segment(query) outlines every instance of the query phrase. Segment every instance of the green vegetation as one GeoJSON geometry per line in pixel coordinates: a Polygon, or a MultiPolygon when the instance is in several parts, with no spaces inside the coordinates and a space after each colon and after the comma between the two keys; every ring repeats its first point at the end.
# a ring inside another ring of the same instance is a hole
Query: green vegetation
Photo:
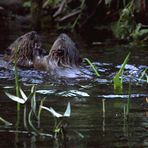
{"type": "Polygon", "coordinates": [[[126,107],[126,115],[128,118],[129,114],[130,105],[131,93],[131,78],[130,76],[129,86],[128,93],[128,97],[126,107]]]}
{"type": "MultiPolygon", "coordinates": [[[[56,134],[56,139],[57,137],[57,136],[61,135],[61,131],[62,133],[62,137],[64,133],[62,131],[63,118],[61,117],[70,117],[71,111],[71,107],[69,102],[68,104],[65,113],[62,115],[58,113],[52,108],[48,108],[42,105],[45,99],[45,98],[42,99],[40,103],[39,108],[37,108],[36,93],[36,87],[33,85],[30,90],[30,94],[27,96],[21,88],[19,82],[19,78],[17,68],[17,64],[16,66],[17,60],[17,49],[16,51],[14,63],[14,70],[16,91],[16,95],[11,94],[7,92],[4,93],[9,97],[7,98],[9,98],[14,101],[17,102],[17,121],[16,128],[20,127],[19,126],[20,120],[20,112],[22,107],[23,109],[23,121],[25,129],[34,134],[41,135],[46,135],[51,137],[55,137],[56,134]],[[42,109],[47,110],[52,113],[52,115],[56,118],[55,122],[55,126],[53,131],[55,134],[55,135],[47,134],[45,134],[39,131],[38,128],[40,128],[40,118],[42,110],[42,109]],[[33,122],[34,119],[38,120],[37,121],[38,127],[35,126],[33,122]],[[30,107],[31,105],[29,112],[27,112],[28,105],[30,99],[30,107]],[[60,119],[58,122],[57,118],[61,118],[60,119]],[[21,106],[19,105],[22,104],[21,106]]],[[[8,126],[12,125],[12,124],[0,117],[0,121],[4,123],[4,124],[8,126]]]]}
{"type": "MultiPolygon", "coordinates": [[[[23,119],[24,125],[25,128],[30,131],[30,129],[29,128],[30,127],[33,131],[32,133],[34,133],[34,132],[39,135],[42,133],[35,127],[35,126],[32,121],[34,120],[34,116],[37,119],[38,127],[40,127],[40,118],[42,110],[42,109],[46,110],[52,114],[55,118],[55,125],[53,129],[53,132],[56,134],[53,136],[51,135],[52,137],[59,136],[59,134],[63,136],[63,131],[62,126],[63,122],[63,118],[70,117],[71,113],[71,107],[69,102],[68,104],[65,113],[63,115],[59,113],[57,113],[51,106],[50,108],[43,106],[43,103],[45,99],[42,99],[38,109],[38,111],[37,112],[36,101],[36,93],[35,86],[32,86],[30,94],[27,96],[21,88],[20,88],[19,92],[20,90],[21,97],[18,97],[7,92],[4,93],[12,100],[16,102],[24,105],[24,115],[23,119]],[[29,112],[27,115],[26,108],[28,103],[27,103],[30,98],[31,102],[31,107],[29,112]],[[27,122],[29,125],[29,127],[28,127],[27,122]],[[28,121],[27,119],[28,117],[28,121]]],[[[5,124],[7,123],[8,125],[8,122],[1,118],[1,119],[5,124]]]]}
{"type": "Polygon", "coordinates": [[[11,126],[13,124],[7,121],[1,117],[0,118],[0,122],[4,123],[6,126],[11,126]]]}
{"type": "Polygon", "coordinates": [[[97,76],[99,77],[100,75],[97,70],[95,66],[88,58],[84,58],[84,62],[85,60],[91,67],[93,71],[96,75],[97,76]]]}
{"type": "Polygon", "coordinates": [[[116,22],[112,25],[112,29],[117,39],[131,40],[129,39],[131,39],[135,41],[146,41],[148,39],[147,34],[148,36],[148,29],[142,29],[143,25],[140,23],[137,24],[134,18],[135,5],[134,0],[131,0],[124,9],[122,9],[119,16],[120,16],[118,21],[116,22]]]}
{"type": "Polygon", "coordinates": [[[123,87],[122,76],[121,76],[128,61],[130,54],[129,52],[123,63],[120,69],[116,74],[113,80],[114,84],[114,89],[115,93],[122,93],[123,87]]]}
{"type": "Polygon", "coordinates": [[[130,39],[132,33],[135,29],[136,24],[133,18],[134,9],[133,11],[134,6],[133,8],[134,1],[133,0],[122,10],[121,9],[119,20],[117,22],[116,21],[112,27],[114,33],[117,38],[122,39],[130,39]]]}
{"type": "Polygon", "coordinates": [[[51,107],[50,108],[43,106],[41,106],[41,108],[47,111],[53,115],[54,117],[55,124],[54,125],[54,129],[53,130],[55,134],[54,137],[57,138],[60,134],[63,140],[64,138],[64,132],[62,127],[63,119],[63,118],[70,117],[71,113],[71,107],[69,102],[67,105],[67,107],[64,114],[63,115],[57,112],[51,107]]]}
{"type": "Polygon", "coordinates": [[[139,78],[139,82],[140,81],[142,80],[147,82],[148,84],[148,73],[147,75],[148,68],[145,68],[145,71],[144,69],[139,78]]]}

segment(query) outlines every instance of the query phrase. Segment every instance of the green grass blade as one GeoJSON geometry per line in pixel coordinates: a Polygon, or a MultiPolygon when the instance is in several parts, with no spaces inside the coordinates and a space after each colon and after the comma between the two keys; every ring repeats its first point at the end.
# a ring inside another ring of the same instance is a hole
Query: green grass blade
{"type": "Polygon", "coordinates": [[[0,116],[0,121],[1,121],[7,126],[11,126],[13,124],[7,121],[1,117],[0,116]]]}
{"type": "Polygon", "coordinates": [[[93,64],[88,58],[84,58],[85,61],[89,64],[96,75],[97,76],[99,77],[100,75],[97,70],[93,64]]]}
{"type": "MultiPolygon", "coordinates": [[[[144,68],[146,69],[142,72],[140,78],[139,76],[139,81],[143,79],[145,78],[143,77],[146,77],[146,81],[147,79],[147,73],[146,73],[148,69],[148,68],[144,68]]],[[[148,82],[148,81],[147,81],[147,82],[148,82]]]]}
{"type": "Polygon", "coordinates": [[[122,79],[120,79],[120,77],[124,70],[126,64],[127,64],[129,57],[131,53],[129,52],[124,61],[120,69],[116,74],[113,80],[114,84],[114,89],[116,93],[121,93],[123,89],[123,86],[122,79]]]}
{"type": "Polygon", "coordinates": [[[129,57],[131,53],[129,52],[124,61],[118,73],[119,73],[120,76],[123,71],[125,67],[125,66],[127,63],[129,59],[129,57]]]}

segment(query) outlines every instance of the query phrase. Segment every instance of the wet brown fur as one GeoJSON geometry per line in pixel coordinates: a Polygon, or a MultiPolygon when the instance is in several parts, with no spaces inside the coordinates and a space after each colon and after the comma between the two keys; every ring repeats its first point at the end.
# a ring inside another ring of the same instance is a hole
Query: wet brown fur
{"type": "Polygon", "coordinates": [[[64,34],[60,34],[59,36],[54,43],[49,52],[50,53],[46,55],[42,53],[44,53],[44,49],[41,48],[41,43],[39,35],[34,31],[27,33],[20,37],[15,41],[8,47],[8,52],[4,55],[4,59],[9,62],[14,62],[15,59],[18,66],[29,68],[32,67],[34,67],[35,69],[42,70],[51,72],[58,71],[59,66],[61,68],[78,68],[82,60],[81,59],[79,52],[76,47],[75,44],[68,35],[64,34]]]}
{"type": "Polygon", "coordinates": [[[35,50],[36,53],[33,55],[36,55],[34,59],[34,66],[36,69],[49,71],[53,71],[59,68],[59,67],[68,68],[75,68],[79,67],[79,66],[81,62],[82,61],[79,53],[76,47],[74,42],[72,41],[68,35],[64,34],[60,34],[59,36],[54,43],[50,50],[48,55],[46,56],[42,56],[38,54],[38,50],[35,50]]]}
{"type": "Polygon", "coordinates": [[[8,48],[4,56],[4,60],[6,60],[6,61],[14,63],[15,60],[17,65],[18,66],[24,67],[28,68],[33,66],[33,52],[34,48],[39,48],[41,47],[41,43],[39,35],[34,31],[32,31],[30,32],[25,34],[16,39],[8,48]]]}

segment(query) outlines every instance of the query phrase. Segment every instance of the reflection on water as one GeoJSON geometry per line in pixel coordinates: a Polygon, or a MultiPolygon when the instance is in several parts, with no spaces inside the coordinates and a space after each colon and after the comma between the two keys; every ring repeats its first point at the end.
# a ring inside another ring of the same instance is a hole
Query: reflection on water
{"type": "MultiPolygon", "coordinates": [[[[71,102],[72,110],[72,116],[67,120],[68,124],[65,129],[66,137],[63,141],[54,140],[50,137],[46,136],[36,136],[30,133],[23,128],[23,122],[19,129],[15,129],[16,115],[16,104],[10,100],[5,96],[4,91],[9,90],[10,92],[14,92],[14,72],[13,67],[9,65],[2,60],[2,51],[0,58],[0,98],[0,116],[13,123],[13,126],[9,127],[0,124],[0,147],[16,148],[20,147],[25,148],[29,147],[33,148],[42,147],[65,147],[69,148],[82,147],[97,147],[101,148],[108,147],[148,147],[147,129],[148,127],[148,106],[145,100],[148,94],[146,81],[139,81],[138,78],[140,74],[147,66],[146,56],[147,52],[147,47],[139,47],[131,49],[132,53],[129,63],[125,68],[125,72],[123,73],[124,89],[124,94],[114,94],[112,80],[115,74],[119,69],[127,53],[128,53],[127,46],[102,47],[92,46],[87,48],[87,44],[83,41],[76,40],[77,43],[81,42],[80,46],[86,48],[81,50],[82,55],[91,59],[102,76],[97,79],[91,71],[91,67],[85,64],[82,69],[86,74],[93,78],[59,79],[55,79],[45,72],[33,70],[19,69],[20,82],[24,91],[27,92],[31,84],[37,84],[37,104],[39,105],[41,99],[46,97],[44,105],[48,107],[52,107],[59,112],[63,112],[68,102],[71,102]],[[123,112],[128,96],[128,89],[129,75],[133,77],[132,82],[131,106],[128,120],[125,119],[123,112]]],[[[41,116],[41,130],[45,133],[51,132],[53,127],[53,118],[49,117],[49,113],[43,112],[41,116]]],[[[51,37],[47,36],[47,40],[51,37]]]]}

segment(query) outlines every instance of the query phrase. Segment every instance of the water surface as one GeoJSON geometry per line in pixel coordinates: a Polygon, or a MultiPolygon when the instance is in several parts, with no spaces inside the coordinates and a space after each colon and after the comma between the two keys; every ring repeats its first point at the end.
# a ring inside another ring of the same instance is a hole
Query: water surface
{"type": "MultiPolygon", "coordinates": [[[[14,68],[6,63],[2,59],[4,49],[22,33],[26,31],[16,33],[14,32],[4,33],[4,36],[7,36],[5,42],[1,38],[0,45],[1,52],[0,53],[0,116],[14,124],[11,126],[0,125],[0,147],[10,148],[16,148],[20,147],[24,148],[29,147],[33,148],[42,147],[71,147],[89,148],[121,147],[148,147],[148,106],[146,102],[146,98],[148,95],[147,82],[144,80],[138,80],[141,73],[147,66],[148,46],[136,46],[111,44],[95,45],[89,43],[81,36],[79,34],[71,35],[72,39],[77,43],[82,57],[86,57],[93,61],[101,76],[97,78],[93,73],[88,65],[84,62],[81,69],[88,72],[86,73],[93,78],[83,77],[85,78],[67,79],[63,78],[59,79],[50,76],[48,73],[31,69],[18,69],[22,89],[28,94],[32,85],[35,84],[37,91],[37,106],[42,98],[46,97],[44,105],[48,107],[52,107],[57,111],[61,113],[64,112],[68,102],[71,102],[72,112],[71,117],[66,120],[66,125],[65,129],[66,137],[64,141],[57,141],[47,136],[35,136],[25,129],[22,121],[17,130],[15,125],[16,121],[16,103],[9,99],[4,93],[5,91],[15,94],[15,89],[14,68]],[[123,76],[124,85],[123,94],[115,94],[113,88],[113,83],[112,81],[115,74],[119,69],[124,59],[130,50],[131,52],[131,56],[129,61],[125,68],[123,76]],[[131,103],[129,117],[127,121],[125,118],[123,112],[125,103],[127,103],[129,82],[131,78],[131,103]],[[105,114],[102,108],[104,100],[105,104],[105,114]]],[[[52,133],[54,119],[49,113],[44,111],[41,116],[41,130],[45,133],[52,133]]],[[[50,48],[58,33],[49,32],[49,34],[42,32],[41,35],[47,51],[50,48]]],[[[23,114],[23,110],[21,110],[21,118],[23,114]]],[[[34,118],[34,123],[36,126],[36,121],[34,118]]],[[[28,109],[30,107],[28,101],[28,109]]]]}

